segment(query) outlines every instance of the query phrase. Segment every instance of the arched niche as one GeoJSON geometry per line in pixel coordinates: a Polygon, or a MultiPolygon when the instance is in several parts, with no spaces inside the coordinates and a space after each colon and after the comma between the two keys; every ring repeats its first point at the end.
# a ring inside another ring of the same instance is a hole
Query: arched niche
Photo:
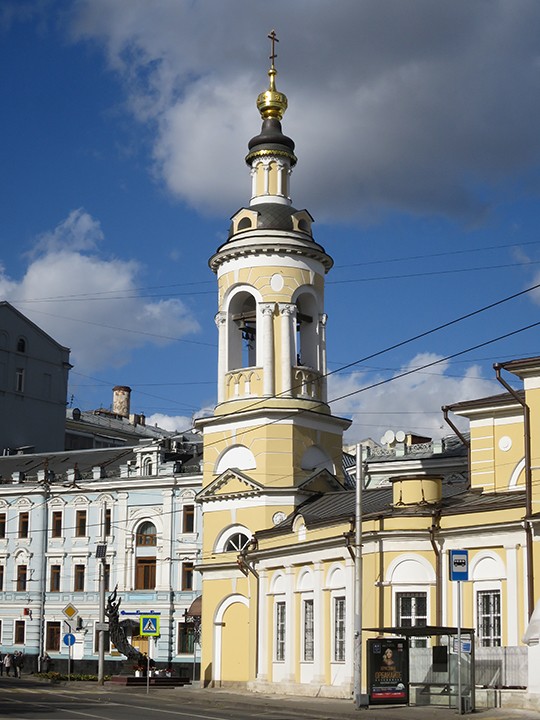
{"type": "Polygon", "coordinates": [[[386,574],[386,580],[394,585],[399,584],[401,585],[435,583],[435,570],[425,558],[415,555],[397,557],[390,565],[386,574]]]}
{"type": "Polygon", "coordinates": [[[222,452],[217,461],[214,471],[216,474],[220,474],[226,470],[233,468],[240,470],[251,470],[256,468],[256,462],[255,457],[250,449],[243,445],[238,444],[231,447],[222,452]]]}
{"type": "Polygon", "coordinates": [[[307,448],[302,457],[301,464],[301,468],[304,470],[320,470],[325,469],[334,475],[335,469],[334,464],[326,452],[316,445],[313,445],[307,448]]]}

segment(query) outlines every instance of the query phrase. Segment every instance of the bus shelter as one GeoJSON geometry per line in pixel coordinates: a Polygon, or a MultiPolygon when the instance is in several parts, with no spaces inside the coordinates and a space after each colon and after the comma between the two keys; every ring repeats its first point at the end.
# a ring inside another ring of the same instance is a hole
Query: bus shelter
{"type": "Polygon", "coordinates": [[[371,702],[377,695],[377,673],[369,673],[369,668],[375,666],[378,660],[371,657],[374,648],[379,651],[377,641],[387,634],[404,640],[408,650],[406,682],[407,686],[406,702],[410,705],[443,706],[456,709],[460,714],[475,711],[475,685],[474,630],[470,628],[463,628],[440,626],[406,627],[363,628],[367,631],[377,633],[378,638],[369,640],[367,644],[368,674],[368,694],[371,702]]]}

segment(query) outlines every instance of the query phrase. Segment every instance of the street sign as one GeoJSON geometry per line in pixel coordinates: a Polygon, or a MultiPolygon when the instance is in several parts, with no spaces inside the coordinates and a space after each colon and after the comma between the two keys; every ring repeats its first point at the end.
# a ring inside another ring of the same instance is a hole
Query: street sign
{"type": "Polygon", "coordinates": [[[95,631],[99,632],[100,631],[105,631],[105,632],[109,630],[109,623],[107,622],[96,622],[94,626],[95,631]]]}
{"type": "Polygon", "coordinates": [[[71,633],[68,633],[63,636],[63,641],[65,645],[69,647],[75,644],[76,640],[75,635],[71,633]]]}
{"type": "Polygon", "coordinates": [[[450,550],[450,581],[469,581],[469,573],[468,550],[450,550]]]}
{"type": "Polygon", "coordinates": [[[146,614],[140,616],[140,636],[160,636],[160,620],[159,616],[155,615],[146,614]]]}
{"type": "Polygon", "coordinates": [[[64,607],[62,611],[64,615],[70,619],[71,619],[76,615],[78,614],[78,609],[72,604],[70,603],[64,607]]]}

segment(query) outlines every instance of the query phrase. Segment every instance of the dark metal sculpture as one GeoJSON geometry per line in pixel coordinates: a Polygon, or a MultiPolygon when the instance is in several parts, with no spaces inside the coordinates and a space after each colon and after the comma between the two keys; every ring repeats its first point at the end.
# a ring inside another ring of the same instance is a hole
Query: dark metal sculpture
{"type": "Polygon", "coordinates": [[[125,630],[120,623],[119,616],[119,611],[121,600],[117,595],[117,585],[112,593],[108,598],[105,612],[109,622],[109,627],[110,639],[118,651],[134,662],[138,666],[146,668],[147,662],[147,657],[128,642],[125,630]]]}

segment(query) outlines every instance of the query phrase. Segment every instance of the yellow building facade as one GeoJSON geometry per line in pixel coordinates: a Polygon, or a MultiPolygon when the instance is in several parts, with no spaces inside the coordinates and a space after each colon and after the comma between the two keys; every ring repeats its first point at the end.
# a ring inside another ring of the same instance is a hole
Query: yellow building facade
{"type": "MultiPolygon", "coordinates": [[[[213,416],[196,421],[204,442],[203,488],[198,496],[203,516],[202,592],[201,679],[206,686],[243,685],[255,690],[350,697],[353,685],[355,569],[355,495],[342,468],[342,435],[350,422],[331,414],[326,395],[326,315],[324,311],[324,281],[333,261],[312,236],[312,215],[291,205],[290,176],[296,162],[293,141],[282,133],[281,120],[288,101],[275,85],[276,72],[272,61],[268,88],[256,101],[262,120],[262,131],[250,141],[246,161],[251,173],[251,202],[233,216],[228,239],[209,260],[218,282],[218,401],[213,416]]],[[[389,628],[457,626],[458,584],[449,580],[449,554],[456,549],[469,551],[469,581],[463,584],[461,625],[475,629],[478,647],[519,647],[539,592],[538,514],[540,507],[540,359],[510,362],[501,368],[524,381],[524,390],[452,405],[444,412],[468,418],[471,437],[436,452],[395,452],[393,456],[366,458],[367,475],[385,471],[387,479],[379,488],[362,492],[362,608],[363,642],[389,628]]],[[[431,638],[412,638],[413,647],[430,648],[431,638]]]]}

